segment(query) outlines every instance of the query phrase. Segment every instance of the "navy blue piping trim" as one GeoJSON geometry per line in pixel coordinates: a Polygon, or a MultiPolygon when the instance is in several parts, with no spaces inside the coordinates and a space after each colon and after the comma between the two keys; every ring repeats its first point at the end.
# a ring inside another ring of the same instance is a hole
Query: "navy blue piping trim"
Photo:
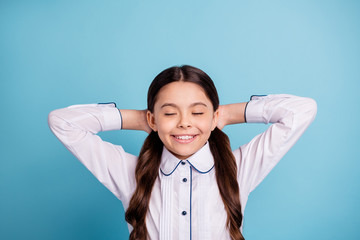
{"type": "Polygon", "coordinates": [[[179,161],[177,165],[175,167],[169,174],[165,174],[162,170],[160,167],[160,169],[161,173],[166,176],[168,176],[172,174],[176,169],[178,166],[182,161],[179,161]]]}
{"type": "Polygon", "coordinates": [[[195,167],[194,168],[194,164],[193,166],[187,159],[187,161],[194,169],[200,173],[204,174],[209,172],[214,168],[214,164],[208,171],[204,172],[203,172],[199,170],[195,167]]]}
{"type": "Polygon", "coordinates": [[[191,209],[192,203],[192,168],[190,165],[190,240],[192,239],[192,220],[191,222],[192,216],[192,207],[191,209]]]}
{"type": "Polygon", "coordinates": [[[107,102],[105,103],[97,103],[100,104],[114,104],[116,108],[117,106],[115,102],[107,102]]]}
{"type": "Polygon", "coordinates": [[[246,112],[248,104],[250,101],[248,103],[247,101],[244,112],[244,117],[245,123],[247,123],[246,114],[246,112]]]}
{"type": "Polygon", "coordinates": [[[122,128],[123,124],[123,120],[122,115],[120,109],[118,109],[119,115],[120,113],[121,123],[121,129],[124,129],[122,128]]]}
{"type": "MultiPolygon", "coordinates": [[[[123,122],[122,115],[120,111],[120,109],[118,109],[119,115],[120,113],[121,123],[121,129],[124,129],[122,128],[123,122]]],[[[100,104],[114,104],[115,106],[115,108],[117,108],[117,104],[114,102],[107,102],[105,103],[97,103],[100,104]]]]}
{"type": "Polygon", "coordinates": [[[251,95],[250,100],[252,100],[252,97],[256,96],[259,97],[263,97],[268,95],[251,95]]]}
{"type": "Polygon", "coordinates": [[[251,100],[247,102],[245,108],[244,113],[244,117],[245,123],[247,123],[246,114],[247,107],[249,102],[251,101],[254,96],[261,97],[268,96],[266,95],[251,95],[250,99],[251,100]]]}

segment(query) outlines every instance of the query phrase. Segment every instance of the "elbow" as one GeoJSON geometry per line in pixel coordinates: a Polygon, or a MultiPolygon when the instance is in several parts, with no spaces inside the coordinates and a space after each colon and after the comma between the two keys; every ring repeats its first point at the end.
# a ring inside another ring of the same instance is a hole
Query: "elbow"
{"type": "Polygon", "coordinates": [[[48,115],[48,120],[47,118],[48,124],[48,125],[50,128],[50,130],[56,121],[56,110],[51,111],[48,115]]]}
{"type": "Polygon", "coordinates": [[[310,98],[309,99],[309,105],[310,111],[312,114],[312,115],[314,119],[317,113],[317,103],[314,99],[310,98]]]}
{"type": "Polygon", "coordinates": [[[54,132],[55,130],[56,129],[63,124],[64,121],[63,121],[61,117],[58,117],[62,114],[59,114],[61,110],[61,109],[51,111],[48,115],[48,125],[50,129],[54,132]]]}
{"type": "Polygon", "coordinates": [[[305,114],[307,115],[311,122],[314,120],[317,114],[317,103],[314,99],[310,98],[304,98],[305,102],[304,100],[305,105],[304,103],[305,114]]]}
{"type": "Polygon", "coordinates": [[[48,115],[48,124],[50,128],[55,125],[57,117],[57,110],[55,110],[51,111],[48,115]]]}

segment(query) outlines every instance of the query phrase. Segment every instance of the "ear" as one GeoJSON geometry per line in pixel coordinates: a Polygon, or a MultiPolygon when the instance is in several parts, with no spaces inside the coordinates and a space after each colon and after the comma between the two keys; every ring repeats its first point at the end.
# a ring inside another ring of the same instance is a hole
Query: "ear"
{"type": "Polygon", "coordinates": [[[214,113],[212,123],[212,128],[211,126],[212,131],[217,127],[219,118],[219,109],[217,109],[214,113]]]}
{"type": "Polygon", "coordinates": [[[152,130],[156,132],[157,130],[157,126],[156,126],[154,114],[152,113],[148,110],[146,115],[147,117],[147,121],[149,126],[152,130]]]}

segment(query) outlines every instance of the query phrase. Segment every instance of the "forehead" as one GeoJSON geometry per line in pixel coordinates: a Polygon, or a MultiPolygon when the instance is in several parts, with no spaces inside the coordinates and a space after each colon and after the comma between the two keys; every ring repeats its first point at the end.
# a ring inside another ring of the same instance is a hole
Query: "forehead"
{"type": "Polygon", "coordinates": [[[189,105],[195,102],[204,102],[207,106],[212,106],[210,99],[207,96],[203,88],[197,84],[190,82],[176,81],[178,82],[173,82],[162,87],[157,95],[157,97],[155,105],[161,105],[165,103],[172,103],[180,106],[189,105]]]}

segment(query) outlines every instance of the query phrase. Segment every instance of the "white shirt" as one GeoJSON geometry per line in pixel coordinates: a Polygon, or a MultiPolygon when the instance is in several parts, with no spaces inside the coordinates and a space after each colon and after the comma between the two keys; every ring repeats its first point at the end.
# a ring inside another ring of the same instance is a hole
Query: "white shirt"
{"type": "MultiPolygon", "coordinates": [[[[205,240],[216,239],[230,239],[226,223],[227,215],[218,188],[215,176],[214,161],[208,143],[188,159],[182,161],[178,159],[164,147],[158,177],[155,182],[149,205],[149,210],[146,217],[146,224],[150,239],[154,240],[159,239],[163,240],[176,239],[180,240],[197,239],[205,240]]],[[[104,185],[121,201],[126,211],[136,186],[135,175],[135,169],[137,162],[137,157],[124,151],[122,147],[102,140],[97,134],[101,131],[120,130],[122,125],[122,118],[114,103],[96,104],[75,105],[52,111],[49,115],[49,126],[58,139],[86,166],[100,182],[104,185]]],[[[245,118],[247,123],[272,123],[266,131],[256,136],[248,143],[233,151],[238,169],[237,178],[240,190],[240,200],[243,214],[249,195],[300,137],[315,117],[317,109],[316,102],[312,99],[283,94],[263,96],[252,96],[246,107],[245,118]]],[[[128,224],[130,233],[133,228],[128,224]]]]}

